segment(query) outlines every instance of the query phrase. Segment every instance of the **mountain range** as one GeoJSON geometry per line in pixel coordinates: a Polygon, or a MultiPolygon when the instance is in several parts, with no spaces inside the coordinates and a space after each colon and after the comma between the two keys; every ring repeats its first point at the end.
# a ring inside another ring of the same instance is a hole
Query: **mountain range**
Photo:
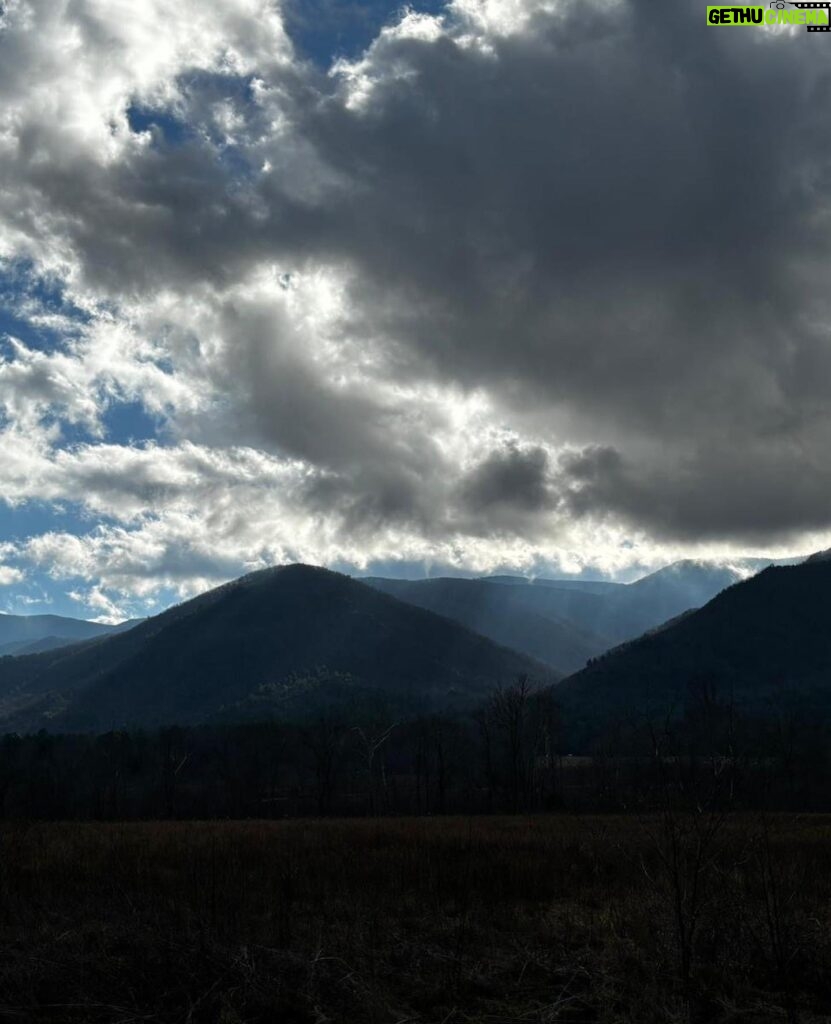
{"type": "Polygon", "coordinates": [[[493,688],[525,674],[552,684],[558,677],[550,669],[442,617],[396,600],[348,577],[319,568],[293,565],[254,573],[173,608],[124,632],[54,651],[0,660],[0,719],[5,729],[31,730],[47,725],[54,731],[110,729],[324,713],[339,705],[381,705],[392,714],[471,709],[493,688]]]}
{"type": "Polygon", "coordinates": [[[762,566],[747,559],[738,564],[722,565],[688,560],[675,563],[630,584],[588,581],[533,579],[514,576],[501,576],[470,580],[447,577],[412,581],[370,577],[363,581],[385,593],[452,619],[496,641],[538,659],[565,675],[578,671],[590,659],[689,610],[701,606],[724,589],[762,566]]]}
{"type": "MultiPolygon", "coordinates": [[[[795,566],[772,566],[744,580],[737,579],[747,568],[681,562],[628,585],[508,577],[411,581],[352,578],[320,568],[293,565],[256,572],[130,627],[107,628],[75,620],[57,620],[62,629],[75,629],[79,640],[69,646],[0,658],[0,730],[105,731],[113,728],[316,716],[373,709],[398,718],[425,712],[467,712],[496,688],[524,675],[554,688],[570,736],[583,747],[614,723],[683,708],[691,688],[703,684],[756,714],[765,714],[784,692],[823,712],[831,710],[831,560],[817,556],[795,566]]],[[[33,617],[27,642],[49,644],[56,617],[33,617]]],[[[10,641],[14,616],[0,617],[0,640],[10,641]]]]}
{"type": "Polygon", "coordinates": [[[88,639],[100,637],[131,628],[138,620],[133,620],[116,625],[108,625],[74,618],[52,615],[37,615],[25,616],[0,613],[0,657],[33,653],[54,649],[88,639]]]}

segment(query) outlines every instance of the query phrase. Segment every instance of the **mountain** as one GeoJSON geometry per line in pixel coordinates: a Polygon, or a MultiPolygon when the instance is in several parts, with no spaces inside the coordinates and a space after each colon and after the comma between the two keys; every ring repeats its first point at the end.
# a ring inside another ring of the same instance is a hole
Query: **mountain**
{"type": "MultiPolygon", "coordinates": [[[[683,560],[671,564],[628,585],[623,590],[616,593],[615,599],[630,610],[632,615],[640,618],[645,630],[653,627],[687,610],[704,605],[721,591],[752,574],[756,570],[743,564],[721,564],[703,561],[683,560]]],[[[770,563],[761,563],[754,568],[761,568],[770,563]]]]}
{"type": "Polygon", "coordinates": [[[632,721],[652,715],[661,718],[671,713],[680,713],[690,698],[691,689],[705,684],[723,700],[730,698],[738,711],[763,716],[770,713],[771,702],[785,699],[825,712],[831,709],[831,561],[812,560],[799,565],[769,567],[754,577],[729,587],[700,609],[648,635],[610,651],[588,667],[563,681],[556,689],[576,737],[596,735],[614,721],[632,721]]]}
{"type": "Polygon", "coordinates": [[[552,667],[561,674],[568,674],[583,666],[589,658],[609,647],[608,638],[593,633],[560,614],[555,600],[553,609],[545,599],[535,600],[536,594],[527,582],[507,583],[504,577],[496,581],[443,578],[414,581],[368,578],[364,582],[376,589],[408,603],[454,620],[500,644],[511,647],[552,667]]]}
{"type": "Polygon", "coordinates": [[[559,589],[573,589],[591,593],[609,593],[624,586],[624,584],[608,581],[602,581],[575,579],[562,579],[539,577],[526,577],[514,575],[493,575],[479,578],[490,583],[499,583],[509,585],[523,584],[532,586],[553,587],[559,589]]]}
{"type": "Polygon", "coordinates": [[[0,657],[10,654],[29,653],[29,647],[46,642],[53,647],[71,644],[83,640],[104,636],[128,627],[132,624],[128,623],[113,626],[67,617],[52,615],[40,615],[24,616],[0,613],[0,657]]]}
{"type": "Polygon", "coordinates": [[[35,640],[19,640],[0,645],[0,657],[25,655],[47,651],[71,645],[78,642],[77,639],[58,636],[48,636],[35,640]]]}
{"type": "Polygon", "coordinates": [[[700,606],[760,565],[722,565],[682,560],[630,584],[576,580],[532,579],[516,576],[498,576],[472,580],[445,578],[409,581],[370,577],[364,581],[377,589],[450,618],[490,638],[548,664],[559,672],[571,673],[583,667],[588,660],[625,641],[638,636],[687,611],[700,606]]]}
{"type": "Polygon", "coordinates": [[[392,713],[462,709],[475,705],[490,689],[523,673],[552,683],[557,677],[543,666],[432,613],[412,607],[345,576],[322,569],[295,564],[251,574],[147,620],[127,632],[52,652],[0,660],[0,720],[5,728],[34,729],[46,724],[53,730],[104,730],[125,726],[151,726],[322,712],[345,703],[383,704],[392,713]]]}

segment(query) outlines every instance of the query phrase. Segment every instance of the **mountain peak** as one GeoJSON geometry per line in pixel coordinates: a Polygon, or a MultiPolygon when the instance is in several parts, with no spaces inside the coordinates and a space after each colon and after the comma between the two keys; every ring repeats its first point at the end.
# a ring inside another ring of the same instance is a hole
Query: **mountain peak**
{"type": "Polygon", "coordinates": [[[6,695],[6,726],[30,729],[48,723],[51,729],[105,730],[127,726],[151,726],[309,714],[356,702],[382,704],[397,715],[473,707],[497,686],[524,674],[543,682],[554,682],[559,676],[533,659],[498,645],[452,621],[404,603],[341,574],[314,566],[293,564],[256,571],[173,608],[125,633],[79,647],[0,662],[0,720],[6,695]]]}

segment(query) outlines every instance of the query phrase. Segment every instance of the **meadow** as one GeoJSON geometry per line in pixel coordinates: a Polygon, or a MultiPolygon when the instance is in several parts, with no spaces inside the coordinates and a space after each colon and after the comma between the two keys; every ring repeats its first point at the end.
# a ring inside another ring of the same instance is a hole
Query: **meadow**
{"type": "Polygon", "coordinates": [[[223,1024],[294,1022],[305,1024],[438,1024],[722,1022],[831,1021],[831,816],[694,815],[375,818],[347,820],[89,823],[9,823],[0,825],[0,1021],[223,1024]]]}

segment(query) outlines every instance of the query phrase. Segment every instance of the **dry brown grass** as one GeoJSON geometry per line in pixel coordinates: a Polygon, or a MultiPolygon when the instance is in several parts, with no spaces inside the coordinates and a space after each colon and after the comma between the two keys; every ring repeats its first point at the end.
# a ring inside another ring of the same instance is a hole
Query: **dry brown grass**
{"type": "Polygon", "coordinates": [[[0,1020],[74,1022],[287,1022],[371,1024],[502,1022],[716,1022],[831,1021],[831,818],[777,818],[768,846],[787,975],[784,981],[769,940],[770,884],[760,866],[757,822],[749,817],[728,820],[707,887],[694,961],[694,999],[685,1003],[679,988],[670,896],[655,843],[643,822],[619,817],[556,817],[258,822],[6,825],[0,829],[0,1020]]]}

